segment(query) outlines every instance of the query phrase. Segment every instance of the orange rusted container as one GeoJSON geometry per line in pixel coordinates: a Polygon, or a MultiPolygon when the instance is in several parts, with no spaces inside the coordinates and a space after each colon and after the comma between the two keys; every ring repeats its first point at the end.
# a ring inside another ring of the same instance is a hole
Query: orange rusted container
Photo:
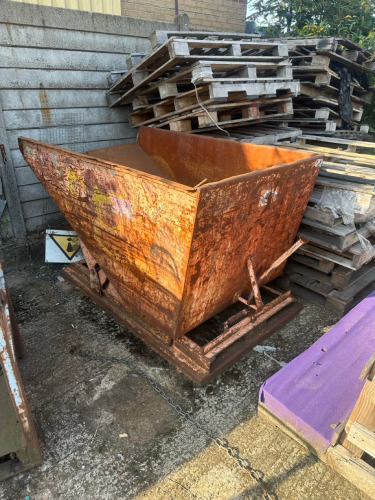
{"type": "MultiPolygon", "coordinates": [[[[292,245],[304,212],[321,163],[321,156],[307,152],[238,142],[150,128],[141,128],[136,142],[81,154],[21,137],[20,146],[25,158],[109,280],[125,309],[145,321],[165,338],[178,339],[198,325],[235,302],[249,291],[250,285],[245,259],[251,255],[257,277],[265,272],[278,257],[292,245]]],[[[267,279],[273,279],[282,272],[282,264],[267,279]]]]}

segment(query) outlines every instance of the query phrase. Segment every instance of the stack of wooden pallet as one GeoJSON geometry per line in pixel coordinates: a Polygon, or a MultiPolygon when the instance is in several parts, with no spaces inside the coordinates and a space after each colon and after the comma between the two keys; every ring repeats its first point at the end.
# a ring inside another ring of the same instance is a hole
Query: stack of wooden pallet
{"type": "Polygon", "coordinates": [[[131,103],[133,111],[130,115],[130,122],[133,127],[144,125],[181,131],[202,132],[220,127],[225,128],[263,122],[271,118],[284,118],[293,116],[292,97],[299,94],[299,82],[293,80],[292,66],[288,59],[288,47],[286,42],[259,40],[252,35],[216,33],[179,33],[177,38],[174,32],[160,32],[153,35],[153,41],[155,47],[149,55],[133,54],[127,59],[127,72],[115,72],[111,76],[118,77],[109,90],[110,106],[116,106],[131,103]]]}
{"type": "Polygon", "coordinates": [[[375,143],[347,140],[329,137],[302,135],[295,144],[290,144],[289,147],[322,152],[325,157],[298,234],[309,241],[288,262],[284,275],[277,283],[283,288],[291,288],[295,294],[307,298],[334,310],[340,314],[344,314],[375,288],[375,195],[374,191],[375,179],[375,154],[375,143]]]}
{"type": "Polygon", "coordinates": [[[306,38],[286,38],[289,54],[293,64],[293,77],[301,82],[301,94],[293,100],[294,108],[294,118],[285,122],[300,127],[307,133],[320,133],[326,135],[333,134],[338,127],[350,129],[359,129],[359,123],[362,117],[364,105],[370,103],[372,98],[369,84],[368,73],[375,71],[375,62],[371,53],[365,50],[360,46],[346,39],[329,37],[317,38],[310,37],[306,38]],[[346,94],[346,111],[344,111],[343,100],[346,94]]]}

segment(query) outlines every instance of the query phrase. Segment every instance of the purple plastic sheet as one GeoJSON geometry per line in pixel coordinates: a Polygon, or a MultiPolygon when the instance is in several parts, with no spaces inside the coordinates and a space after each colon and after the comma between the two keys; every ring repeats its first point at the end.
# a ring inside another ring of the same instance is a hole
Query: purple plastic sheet
{"type": "Polygon", "coordinates": [[[260,401],[274,414],[300,435],[317,451],[324,453],[330,445],[337,428],[351,412],[364,384],[359,378],[364,365],[375,352],[375,292],[373,292],[352,310],[312,346],[267,380],[262,386],[260,392],[260,401]]]}

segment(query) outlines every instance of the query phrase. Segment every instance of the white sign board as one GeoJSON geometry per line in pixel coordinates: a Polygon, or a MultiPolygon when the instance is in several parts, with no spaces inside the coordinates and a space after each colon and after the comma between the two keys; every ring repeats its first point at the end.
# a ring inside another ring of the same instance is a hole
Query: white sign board
{"type": "Polygon", "coordinates": [[[84,259],[80,244],[80,240],[74,231],[60,230],[56,230],[46,229],[45,262],[52,263],[72,263],[84,259]]]}

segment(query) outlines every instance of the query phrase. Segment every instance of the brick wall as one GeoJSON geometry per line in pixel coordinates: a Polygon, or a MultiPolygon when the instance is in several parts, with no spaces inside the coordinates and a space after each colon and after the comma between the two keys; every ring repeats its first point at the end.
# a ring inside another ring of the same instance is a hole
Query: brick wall
{"type": "MultiPolygon", "coordinates": [[[[190,28],[194,30],[225,31],[232,32],[245,32],[245,27],[246,7],[247,3],[246,0],[178,0],[178,14],[188,14],[190,21],[190,28]]],[[[123,16],[136,17],[143,19],[150,19],[160,21],[173,22],[175,17],[175,0],[121,0],[121,11],[123,16]]]]}

